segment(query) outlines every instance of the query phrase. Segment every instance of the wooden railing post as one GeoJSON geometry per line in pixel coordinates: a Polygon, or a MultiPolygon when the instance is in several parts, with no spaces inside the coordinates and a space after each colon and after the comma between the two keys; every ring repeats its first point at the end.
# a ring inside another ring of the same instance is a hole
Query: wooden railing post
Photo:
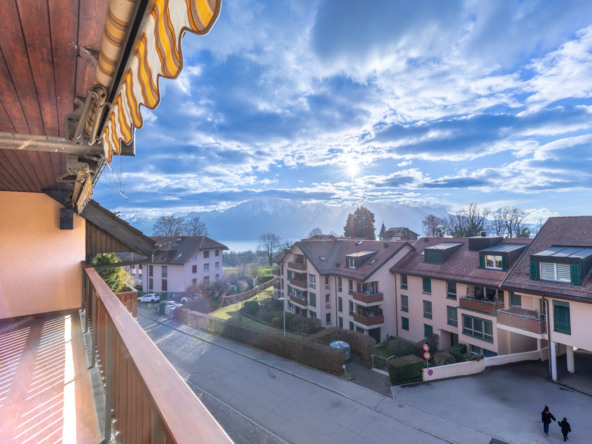
{"type": "Polygon", "coordinates": [[[90,281],[87,276],[85,269],[83,267],[84,290],[84,305],[85,321],[83,327],[83,333],[88,333],[88,323],[90,322],[89,315],[89,292],[90,281]]]}
{"type": "Polygon", "coordinates": [[[151,410],[151,440],[150,444],[165,444],[165,436],[163,431],[159,423],[158,419],[153,410],[151,410]]]}
{"type": "Polygon", "coordinates": [[[104,435],[104,443],[108,443],[111,439],[112,429],[111,425],[112,415],[111,397],[112,387],[113,357],[113,346],[112,348],[113,335],[112,326],[110,321],[107,316],[106,323],[106,332],[105,363],[103,363],[105,371],[105,412],[104,435]]]}
{"type": "Polygon", "coordinates": [[[91,338],[92,339],[91,344],[91,368],[95,367],[96,363],[96,355],[97,337],[96,339],[97,331],[97,300],[96,289],[93,287],[91,290],[92,305],[92,309],[91,318],[92,318],[91,325],[92,329],[91,338]]]}

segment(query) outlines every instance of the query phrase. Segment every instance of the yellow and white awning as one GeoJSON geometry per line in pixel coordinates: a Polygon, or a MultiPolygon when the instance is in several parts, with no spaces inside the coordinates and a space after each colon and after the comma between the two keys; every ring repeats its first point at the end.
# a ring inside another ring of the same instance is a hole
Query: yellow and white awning
{"type": "MultiPolygon", "coordinates": [[[[155,0],[151,11],[145,14],[144,29],[138,33],[137,48],[127,62],[127,70],[121,79],[119,91],[111,105],[105,126],[100,136],[104,150],[106,160],[110,162],[114,154],[120,154],[120,140],[127,144],[131,142],[134,128],[140,128],[144,125],[140,109],[140,105],[154,110],[160,102],[159,77],[177,78],[183,67],[181,41],[186,32],[203,35],[208,33],[216,21],[220,12],[221,0],[155,0]]],[[[110,0],[109,11],[97,67],[96,82],[106,87],[111,85],[133,10],[133,0],[110,0]]],[[[93,123],[93,117],[97,110],[92,109],[90,118],[87,122],[87,130],[93,123]]]]}

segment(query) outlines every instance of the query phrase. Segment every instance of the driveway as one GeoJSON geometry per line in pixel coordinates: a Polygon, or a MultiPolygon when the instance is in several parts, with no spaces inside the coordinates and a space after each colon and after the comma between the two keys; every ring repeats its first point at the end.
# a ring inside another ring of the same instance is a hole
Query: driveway
{"type": "Polygon", "coordinates": [[[549,440],[542,439],[541,412],[546,404],[558,420],[567,417],[574,432],[568,437],[571,444],[592,442],[592,422],[590,418],[592,411],[592,397],[568,389],[545,379],[546,373],[533,368],[531,364],[526,364],[489,370],[480,374],[462,378],[424,383],[413,386],[392,387],[394,399],[446,419],[513,442],[528,443],[564,442],[558,425],[552,422],[549,440]]]}
{"type": "Polygon", "coordinates": [[[176,322],[148,319],[140,312],[138,319],[139,323],[198,395],[207,393],[206,406],[214,400],[224,406],[236,421],[211,411],[236,442],[275,442],[283,440],[292,443],[381,443],[389,442],[406,443],[444,443],[489,444],[494,436],[454,422],[441,419],[424,411],[343,380],[278,357],[192,328],[176,322]],[[252,441],[245,440],[239,424],[240,420],[245,420],[252,436],[260,436],[252,441]],[[228,429],[228,422],[235,427],[234,431],[228,429]],[[259,437],[267,432],[265,440],[259,437]]]}

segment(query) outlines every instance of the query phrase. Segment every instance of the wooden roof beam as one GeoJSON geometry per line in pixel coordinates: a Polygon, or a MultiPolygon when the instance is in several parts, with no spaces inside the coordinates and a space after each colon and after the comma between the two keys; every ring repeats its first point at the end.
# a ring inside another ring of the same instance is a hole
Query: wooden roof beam
{"type": "Polygon", "coordinates": [[[85,145],[74,145],[65,138],[11,133],[0,132],[0,149],[9,149],[19,151],[31,151],[56,152],[81,155],[86,154],[103,154],[103,149],[101,145],[95,145],[91,146],[85,145]]]}

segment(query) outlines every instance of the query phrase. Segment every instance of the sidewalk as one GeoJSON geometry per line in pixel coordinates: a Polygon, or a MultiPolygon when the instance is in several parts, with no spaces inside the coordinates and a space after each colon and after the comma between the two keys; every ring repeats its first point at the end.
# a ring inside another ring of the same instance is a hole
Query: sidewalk
{"type": "Polygon", "coordinates": [[[451,443],[472,444],[488,444],[493,440],[491,436],[451,421],[446,420],[406,404],[399,402],[370,390],[328,374],[241,344],[222,338],[174,321],[156,316],[152,313],[139,310],[139,320],[145,329],[150,327],[141,318],[148,319],[184,334],[209,343],[257,362],[329,391],[414,429],[418,430],[442,441],[451,443]]]}

